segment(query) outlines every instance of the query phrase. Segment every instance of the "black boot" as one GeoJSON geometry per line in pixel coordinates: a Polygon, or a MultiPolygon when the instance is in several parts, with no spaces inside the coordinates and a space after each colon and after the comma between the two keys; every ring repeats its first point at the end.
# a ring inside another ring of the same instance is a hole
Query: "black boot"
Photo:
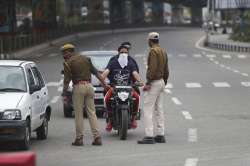
{"type": "Polygon", "coordinates": [[[166,140],[164,136],[158,135],[154,137],[154,141],[157,143],[166,143],[166,140]]]}
{"type": "Polygon", "coordinates": [[[136,143],[141,144],[155,144],[155,142],[154,137],[145,137],[141,140],[137,140],[139,141],[136,143]]]}
{"type": "Polygon", "coordinates": [[[73,143],[72,141],[72,146],[83,146],[83,137],[78,137],[80,138],[76,138],[74,141],[73,143]]]}

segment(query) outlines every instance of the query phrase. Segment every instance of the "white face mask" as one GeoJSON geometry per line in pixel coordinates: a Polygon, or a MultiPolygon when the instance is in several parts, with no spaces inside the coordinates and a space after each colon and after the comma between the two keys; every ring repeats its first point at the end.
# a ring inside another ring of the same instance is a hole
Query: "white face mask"
{"type": "Polygon", "coordinates": [[[118,55],[120,56],[118,57],[122,56],[120,57],[128,57],[128,53],[122,53],[118,55]]]}
{"type": "Polygon", "coordinates": [[[118,61],[121,67],[124,68],[126,65],[127,67],[128,61],[128,54],[126,53],[123,53],[119,54],[119,56],[118,61]]]}

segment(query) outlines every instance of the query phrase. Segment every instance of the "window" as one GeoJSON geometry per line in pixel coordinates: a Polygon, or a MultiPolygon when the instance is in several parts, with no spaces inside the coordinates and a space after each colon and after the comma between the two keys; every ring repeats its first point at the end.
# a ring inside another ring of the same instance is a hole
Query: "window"
{"type": "Polygon", "coordinates": [[[32,70],[34,74],[35,78],[38,82],[41,87],[45,87],[45,83],[40,72],[39,71],[36,67],[32,67],[32,70]]]}
{"type": "Polygon", "coordinates": [[[30,69],[27,69],[27,74],[28,82],[29,86],[35,85],[35,81],[31,71],[30,69]]]}
{"type": "Polygon", "coordinates": [[[23,70],[21,67],[5,66],[0,66],[0,88],[3,92],[3,90],[7,91],[18,91],[22,92],[27,91],[27,86],[25,78],[25,75],[23,70]]]}

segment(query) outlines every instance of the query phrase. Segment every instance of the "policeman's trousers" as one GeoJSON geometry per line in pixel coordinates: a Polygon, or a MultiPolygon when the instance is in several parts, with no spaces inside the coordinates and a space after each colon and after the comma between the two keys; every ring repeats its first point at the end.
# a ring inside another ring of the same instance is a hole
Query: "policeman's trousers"
{"type": "Polygon", "coordinates": [[[164,92],[165,84],[163,79],[159,80],[157,80],[152,82],[151,84],[151,88],[150,90],[145,92],[144,97],[144,118],[145,132],[145,136],[149,137],[153,137],[154,135],[154,121],[156,125],[155,131],[155,135],[159,135],[164,136],[164,127],[165,129],[164,122],[164,112],[162,104],[164,96],[164,92]]]}
{"type": "Polygon", "coordinates": [[[85,106],[89,120],[89,122],[94,139],[95,138],[100,136],[98,127],[96,114],[94,102],[94,90],[92,85],[90,84],[78,84],[73,86],[73,105],[75,112],[75,119],[76,133],[76,137],[79,138],[83,137],[83,110],[84,106],[85,106]]]}

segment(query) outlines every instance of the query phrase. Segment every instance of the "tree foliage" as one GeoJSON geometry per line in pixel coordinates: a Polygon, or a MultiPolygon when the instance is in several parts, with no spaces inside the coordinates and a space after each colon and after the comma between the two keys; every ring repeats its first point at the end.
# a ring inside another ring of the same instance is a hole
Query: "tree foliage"
{"type": "Polygon", "coordinates": [[[233,32],[231,36],[231,39],[238,41],[246,42],[250,42],[250,11],[247,12],[246,11],[243,17],[244,22],[243,27],[239,24],[241,23],[234,24],[236,25],[233,27],[233,32]]]}

